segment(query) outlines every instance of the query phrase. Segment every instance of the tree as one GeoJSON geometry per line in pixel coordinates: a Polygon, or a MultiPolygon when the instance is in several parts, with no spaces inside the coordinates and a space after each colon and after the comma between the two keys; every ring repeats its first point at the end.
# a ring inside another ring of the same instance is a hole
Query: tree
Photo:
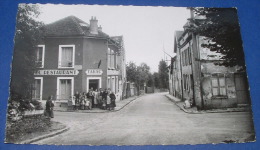
{"type": "Polygon", "coordinates": [[[127,81],[133,82],[137,82],[136,81],[138,77],[137,69],[137,65],[133,62],[129,62],[128,64],[127,62],[126,69],[127,81]]]}
{"type": "Polygon", "coordinates": [[[158,72],[154,72],[153,75],[154,86],[157,88],[161,88],[160,87],[159,75],[158,72]]]}
{"type": "Polygon", "coordinates": [[[139,83],[140,85],[144,85],[144,83],[145,83],[149,80],[150,68],[146,63],[141,63],[140,66],[137,67],[138,75],[139,83]]]}
{"type": "Polygon", "coordinates": [[[237,9],[235,8],[207,8],[197,7],[195,8],[190,8],[195,14],[199,16],[204,17],[204,19],[195,19],[191,18],[192,25],[187,29],[194,33],[208,38],[208,44],[201,44],[202,47],[208,48],[212,51],[223,54],[222,59],[223,61],[217,64],[219,65],[228,66],[226,67],[240,66],[242,70],[245,70],[245,65],[244,54],[243,50],[239,24],[238,20],[237,9]]]}
{"type": "Polygon", "coordinates": [[[169,82],[168,75],[168,70],[166,62],[163,60],[162,59],[159,63],[159,68],[158,72],[159,80],[159,87],[161,88],[168,89],[169,82]]]}
{"type": "Polygon", "coordinates": [[[154,87],[154,80],[153,76],[149,71],[148,76],[147,86],[150,87],[154,87]]]}
{"type": "Polygon", "coordinates": [[[12,70],[10,88],[10,100],[18,101],[21,99],[31,99],[31,87],[33,80],[33,73],[36,67],[35,60],[35,49],[40,40],[42,31],[41,28],[43,24],[36,20],[36,19],[40,13],[37,5],[20,4],[18,8],[17,17],[16,29],[14,50],[12,66],[12,70]]]}
{"type": "Polygon", "coordinates": [[[138,93],[139,94],[140,87],[143,87],[144,85],[144,83],[146,83],[150,85],[152,84],[151,77],[150,68],[146,63],[142,63],[138,66],[133,62],[129,62],[126,66],[126,68],[127,80],[131,82],[134,82],[136,85],[138,93]]]}

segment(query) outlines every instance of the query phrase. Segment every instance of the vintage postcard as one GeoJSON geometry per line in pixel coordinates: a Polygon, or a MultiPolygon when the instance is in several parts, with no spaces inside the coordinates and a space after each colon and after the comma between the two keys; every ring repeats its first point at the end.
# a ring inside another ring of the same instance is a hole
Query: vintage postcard
{"type": "Polygon", "coordinates": [[[49,145],[169,145],[192,144],[242,143],[255,141],[255,134],[251,108],[251,103],[238,17],[236,8],[174,7],[129,6],[87,5],[19,4],[17,12],[15,38],[7,118],[5,143],[49,145]]]}

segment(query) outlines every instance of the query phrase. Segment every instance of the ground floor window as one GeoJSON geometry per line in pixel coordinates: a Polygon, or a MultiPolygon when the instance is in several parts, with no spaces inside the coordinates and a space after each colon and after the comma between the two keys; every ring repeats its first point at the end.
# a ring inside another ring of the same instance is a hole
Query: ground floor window
{"type": "Polygon", "coordinates": [[[42,83],[43,79],[42,77],[35,77],[33,85],[32,94],[32,99],[41,100],[42,100],[42,93],[43,81],[42,83]]]}
{"type": "Polygon", "coordinates": [[[118,76],[110,76],[112,77],[108,77],[107,82],[107,88],[114,92],[114,93],[118,93],[119,85],[119,81],[118,76]]]}
{"type": "Polygon", "coordinates": [[[73,94],[74,88],[74,78],[72,77],[58,77],[57,80],[57,99],[66,100],[70,98],[70,96],[74,95],[73,94]]]}
{"type": "Polygon", "coordinates": [[[226,80],[224,75],[223,75],[217,74],[219,75],[213,75],[211,79],[212,87],[212,95],[215,96],[225,96],[227,95],[226,88],[226,80]]]}

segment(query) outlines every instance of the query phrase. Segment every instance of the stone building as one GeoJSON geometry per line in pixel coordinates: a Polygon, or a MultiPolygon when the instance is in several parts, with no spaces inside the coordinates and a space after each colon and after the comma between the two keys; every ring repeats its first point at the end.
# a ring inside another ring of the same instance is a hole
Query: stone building
{"type": "Polygon", "coordinates": [[[123,36],[118,36],[112,37],[103,32],[101,26],[98,26],[98,20],[94,17],[91,18],[89,24],[74,16],[69,16],[45,26],[45,32],[43,40],[36,50],[36,56],[38,67],[35,73],[35,81],[33,93],[33,99],[47,99],[48,96],[52,95],[59,100],[66,100],[77,91],[80,92],[86,92],[92,88],[95,90],[101,88],[105,89],[110,88],[117,96],[117,100],[121,99],[123,85],[126,80],[125,59],[125,53],[123,41],[123,36]]]}
{"type": "Polygon", "coordinates": [[[207,42],[206,38],[195,34],[186,29],[192,24],[189,20],[184,26],[184,31],[175,31],[175,38],[174,53],[176,53],[176,56],[172,58],[171,64],[171,68],[169,74],[170,94],[183,100],[190,100],[193,106],[195,106],[199,109],[206,109],[223,108],[243,106],[248,105],[250,102],[246,73],[239,71],[240,67],[237,66],[233,67],[228,67],[217,65],[217,63],[221,62],[221,56],[222,54],[210,51],[209,49],[201,47],[201,44],[207,42]]]}

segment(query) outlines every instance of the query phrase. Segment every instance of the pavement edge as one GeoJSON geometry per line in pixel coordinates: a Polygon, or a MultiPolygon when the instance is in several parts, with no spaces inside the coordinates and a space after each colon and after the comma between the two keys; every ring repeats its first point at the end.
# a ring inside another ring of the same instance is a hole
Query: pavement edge
{"type": "Polygon", "coordinates": [[[57,131],[52,132],[48,134],[43,135],[32,139],[23,141],[18,144],[31,144],[31,143],[39,141],[44,139],[58,135],[63,133],[69,130],[71,128],[68,127],[66,127],[57,131]]]}

